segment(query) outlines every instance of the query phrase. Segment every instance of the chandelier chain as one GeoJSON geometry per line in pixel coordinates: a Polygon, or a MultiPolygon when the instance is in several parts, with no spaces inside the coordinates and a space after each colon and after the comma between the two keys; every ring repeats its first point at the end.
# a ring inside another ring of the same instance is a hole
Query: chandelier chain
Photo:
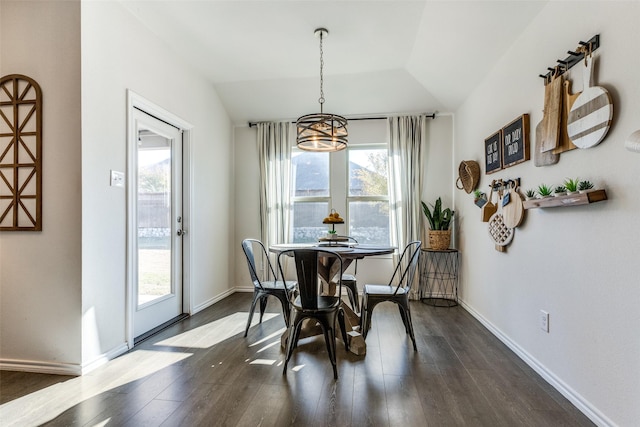
{"type": "Polygon", "coordinates": [[[334,114],[324,113],[323,109],[323,105],[325,101],[324,94],[324,52],[323,47],[324,37],[328,35],[328,31],[324,28],[316,28],[314,34],[320,38],[320,96],[318,100],[320,104],[320,113],[310,114],[299,117],[296,123],[296,146],[302,150],[314,152],[333,152],[342,150],[347,148],[348,131],[347,130],[347,121],[344,117],[334,114]]]}
{"type": "Polygon", "coordinates": [[[323,34],[324,33],[320,32],[320,97],[318,101],[320,103],[321,109],[321,114],[323,110],[323,105],[325,101],[323,87],[323,68],[324,64],[323,53],[323,34]]]}

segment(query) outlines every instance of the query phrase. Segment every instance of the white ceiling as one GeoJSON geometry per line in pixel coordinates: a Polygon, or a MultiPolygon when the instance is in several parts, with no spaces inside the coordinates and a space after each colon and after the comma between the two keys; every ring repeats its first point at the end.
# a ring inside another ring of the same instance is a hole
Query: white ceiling
{"type": "Polygon", "coordinates": [[[201,0],[139,1],[121,0],[122,4],[146,26],[213,83],[234,123],[241,124],[251,121],[294,119],[301,115],[319,111],[319,39],[313,35],[316,28],[326,27],[330,34],[324,41],[325,111],[350,117],[367,116],[389,113],[448,112],[455,110],[491,69],[496,60],[511,46],[531,20],[546,4],[547,0],[515,1],[349,0],[324,1],[302,0],[275,1],[267,0],[201,0]]]}

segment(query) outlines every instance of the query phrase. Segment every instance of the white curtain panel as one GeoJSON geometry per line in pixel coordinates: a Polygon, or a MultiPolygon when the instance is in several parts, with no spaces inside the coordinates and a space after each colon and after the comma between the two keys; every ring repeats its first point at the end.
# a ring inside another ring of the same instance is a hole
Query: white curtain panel
{"type": "MultiPolygon", "coordinates": [[[[391,238],[392,245],[398,246],[400,254],[408,243],[415,240],[421,240],[422,209],[421,205],[422,183],[425,163],[424,158],[425,147],[427,142],[427,116],[402,116],[398,117],[390,117],[388,121],[389,135],[389,162],[391,238]]],[[[411,293],[411,298],[418,299],[418,286],[413,286],[411,293]]],[[[393,260],[397,263],[397,255],[393,260]]]]}
{"type": "Polygon", "coordinates": [[[287,122],[257,123],[258,135],[257,139],[260,171],[260,215],[261,239],[267,248],[272,244],[288,242],[290,202],[290,187],[289,189],[291,147],[290,134],[291,124],[287,122]]]}

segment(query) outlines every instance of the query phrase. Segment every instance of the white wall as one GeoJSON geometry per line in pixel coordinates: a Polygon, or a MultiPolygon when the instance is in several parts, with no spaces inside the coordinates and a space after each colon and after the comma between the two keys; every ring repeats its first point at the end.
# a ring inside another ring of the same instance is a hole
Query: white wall
{"type": "MultiPolygon", "coordinates": [[[[532,188],[542,183],[558,185],[567,177],[587,179],[606,190],[610,200],[588,206],[529,210],[523,226],[517,229],[513,242],[504,254],[495,251],[471,195],[456,190],[455,203],[459,218],[458,234],[462,256],[460,292],[465,305],[598,423],[626,426],[637,425],[640,415],[640,315],[638,310],[640,265],[637,259],[640,224],[637,219],[640,208],[640,155],[624,150],[624,140],[640,126],[640,58],[635,53],[640,42],[640,2],[549,2],[476,90],[455,114],[455,160],[476,159],[483,165],[483,139],[521,114],[529,113],[531,117],[531,139],[535,140],[535,127],[542,117],[544,89],[539,75],[582,41],[596,34],[601,34],[601,47],[596,53],[596,83],[609,89],[614,103],[614,123],[606,139],[597,147],[562,154],[558,165],[536,168],[533,160],[482,178],[480,186],[484,191],[492,178],[522,177],[522,188],[532,188]],[[540,309],[550,312],[550,333],[545,333],[537,326],[540,309]]],[[[570,72],[575,91],[580,91],[582,86],[580,73],[570,72]]]]}
{"type": "MultiPolygon", "coordinates": [[[[438,114],[434,120],[428,122],[427,146],[425,152],[426,165],[423,180],[422,200],[430,206],[440,197],[444,207],[453,207],[454,187],[457,165],[454,166],[452,158],[453,154],[453,116],[449,114],[438,114]]],[[[423,238],[423,246],[428,247],[428,238],[425,234],[423,238]]],[[[454,214],[454,230],[457,225],[454,214]]],[[[428,224],[424,222],[422,226],[428,228],[428,224]]],[[[455,240],[453,240],[453,247],[455,247],[455,240]]],[[[426,220],[423,214],[423,221],[426,220]]]]}
{"type": "MultiPolygon", "coordinates": [[[[244,238],[260,238],[259,209],[259,171],[257,145],[257,128],[236,127],[234,136],[235,176],[235,239],[232,246],[235,254],[235,282],[237,288],[253,291],[246,263],[240,244],[244,238]]],[[[432,201],[441,195],[444,202],[451,206],[453,181],[452,164],[452,116],[443,115],[428,121],[428,141],[425,148],[427,164],[423,188],[423,200],[432,201]]],[[[349,144],[352,145],[388,142],[389,135],[386,120],[377,120],[357,121],[349,121],[349,144]]],[[[358,264],[358,283],[385,283],[391,276],[393,266],[391,256],[362,259],[358,264]]],[[[345,155],[344,151],[332,155],[345,155]]]]}
{"type": "Polygon", "coordinates": [[[191,134],[192,182],[192,207],[187,244],[191,244],[191,303],[196,311],[209,305],[230,289],[230,259],[227,249],[230,245],[229,224],[233,215],[231,193],[231,127],[229,119],[212,85],[179,60],[179,54],[171,51],[117,2],[82,2],[82,97],[83,107],[82,146],[83,220],[82,224],[83,292],[82,306],[83,322],[83,362],[85,366],[125,344],[126,228],[126,193],[123,188],[109,187],[109,170],[126,171],[127,129],[126,91],[129,89],[193,125],[191,134]]]}
{"type": "Polygon", "coordinates": [[[50,365],[52,371],[77,369],[81,361],[80,320],[81,276],[81,162],[80,45],[80,1],[9,1],[3,0],[0,4],[0,75],[23,74],[35,79],[41,87],[43,96],[43,229],[39,232],[0,232],[0,362],[3,368],[30,370],[37,366],[50,365]]]}

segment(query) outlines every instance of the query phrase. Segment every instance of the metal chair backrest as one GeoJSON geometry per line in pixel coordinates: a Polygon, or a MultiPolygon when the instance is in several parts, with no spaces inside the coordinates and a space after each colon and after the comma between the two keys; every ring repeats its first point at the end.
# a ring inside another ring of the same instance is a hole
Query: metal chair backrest
{"type": "MultiPolygon", "coordinates": [[[[357,239],[354,238],[354,237],[346,235],[338,235],[339,238],[346,238],[349,243],[352,244],[352,243],[357,245],[358,243],[357,239]]],[[[354,275],[357,274],[358,260],[357,258],[354,263],[354,275]]]]}
{"type": "Polygon", "coordinates": [[[417,267],[421,245],[421,241],[411,241],[405,248],[397,264],[393,274],[389,282],[389,286],[392,286],[397,279],[397,285],[394,294],[395,296],[398,292],[402,287],[407,293],[410,290],[413,282],[417,267]]]}
{"type": "Polygon", "coordinates": [[[263,289],[262,281],[276,280],[277,277],[269,259],[268,253],[262,242],[256,239],[244,239],[242,243],[242,247],[247,260],[249,270],[251,278],[255,287],[263,289]],[[259,266],[256,262],[256,256],[258,256],[259,266]]]}
{"type": "MultiPolygon", "coordinates": [[[[320,258],[328,258],[329,263],[333,262],[337,262],[339,268],[334,278],[337,282],[337,292],[335,295],[341,295],[342,291],[342,283],[343,261],[341,257],[338,253],[332,251],[316,249],[291,249],[281,252],[278,256],[278,268],[282,277],[284,277],[283,268],[283,257],[293,256],[296,270],[299,296],[301,305],[304,310],[313,310],[318,309],[318,297],[320,293],[319,264],[320,258]]],[[[339,305],[340,298],[337,296],[335,305],[339,305]]]]}

